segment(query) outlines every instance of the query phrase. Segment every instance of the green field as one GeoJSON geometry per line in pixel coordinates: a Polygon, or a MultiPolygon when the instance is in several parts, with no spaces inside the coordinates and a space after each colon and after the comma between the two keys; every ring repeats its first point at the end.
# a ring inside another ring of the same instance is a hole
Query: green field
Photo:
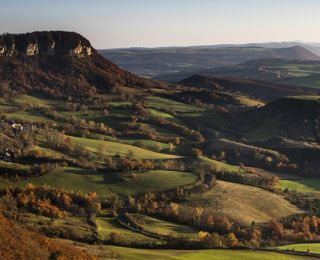
{"type": "Polygon", "coordinates": [[[144,146],[145,147],[149,149],[154,149],[157,143],[160,143],[162,151],[163,150],[167,150],[168,148],[168,144],[151,140],[145,139],[121,139],[121,142],[124,143],[132,145],[136,145],[137,143],[138,142],[143,144],[144,146]]]}
{"type": "Polygon", "coordinates": [[[263,102],[255,100],[256,99],[252,99],[245,96],[238,96],[237,98],[240,103],[240,104],[251,107],[256,106],[263,106],[264,104],[263,102]]]}
{"type": "Polygon", "coordinates": [[[17,163],[2,161],[0,159],[0,167],[4,169],[13,169],[22,170],[26,170],[30,168],[30,165],[28,165],[17,163]]]}
{"type": "Polygon", "coordinates": [[[315,253],[320,254],[320,244],[318,243],[307,243],[305,244],[296,244],[281,246],[277,247],[277,248],[285,250],[293,250],[298,251],[305,252],[309,251],[311,253],[315,253]]]}
{"type": "Polygon", "coordinates": [[[69,191],[88,193],[94,191],[101,197],[105,197],[109,196],[113,193],[125,195],[126,194],[130,194],[143,193],[149,191],[158,191],[172,189],[178,186],[186,185],[195,181],[197,177],[193,174],[188,172],[166,171],[158,170],[140,173],[138,171],[133,178],[132,173],[106,173],[71,167],[66,167],[55,170],[54,172],[38,177],[33,177],[23,181],[15,182],[1,182],[0,187],[13,186],[23,187],[28,183],[32,183],[36,185],[42,185],[46,184],[51,186],[65,189],[69,191]]]}
{"type": "Polygon", "coordinates": [[[61,188],[65,189],[69,191],[81,191],[82,193],[86,193],[94,191],[99,195],[97,196],[103,196],[103,197],[111,195],[111,192],[108,188],[104,183],[102,174],[97,172],[79,168],[68,167],[58,169],[51,173],[38,177],[33,177],[23,181],[7,183],[2,183],[2,187],[9,186],[13,186],[24,187],[28,183],[32,183],[36,185],[42,185],[46,184],[54,187],[61,188]]]}
{"type": "Polygon", "coordinates": [[[161,110],[153,109],[148,109],[148,110],[151,114],[152,116],[159,117],[167,119],[173,119],[174,117],[174,116],[168,113],[160,111],[161,110]]]}
{"type": "Polygon", "coordinates": [[[111,107],[116,107],[116,108],[120,107],[124,107],[131,106],[132,104],[132,102],[122,101],[117,101],[119,102],[113,101],[111,102],[110,102],[107,104],[111,107]]]}
{"type": "Polygon", "coordinates": [[[109,240],[110,236],[111,233],[114,232],[118,234],[121,238],[127,241],[139,242],[141,243],[156,242],[157,240],[153,238],[149,237],[137,232],[134,232],[121,226],[114,218],[110,217],[97,217],[96,220],[97,230],[98,234],[102,241],[103,240],[109,240]]]}
{"type": "Polygon", "coordinates": [[[191,112],[201,111],[201,109],[195,106],[183,103],[168,99],[156,96],[149,96],[145,98],[146,102],[147,105],[153,108],[156,108],[163,109],[167,111],[173,111],[182,113],[191,112]]]}
{"type": "Polygon", "coordinates": [[[215,166],[219,171],[224,170],[222,171],[233,172],[239,172],[240,168],[239,166],[236,166],[228,164],[215,160],[210,159],[206,157],[200,157],[200,160],[211,165],[215,166]]]}
{"type": "Polygon", "coordinates": [[[18,120],[34,122],[42,122],[44,123],[55,122],[50,119],[34,111],[16,111],[18,112],[9,113],[5,113],[6,117],[9,119],[14,120],[18,120]]]}
{"type": "Polygon", "coordinates": [[[51,105],[57,104],[62,101],[52,100],[46,99],[42,97],[38,97],[27,95],[21,95],[14,98],[14,102],[15,102],[21,105],[35,106],[42,107],[46,107],[48,108],[53,106],[51,105]]]}
{"type": "Polygon", "coordinates": [[[279,135],[282,128],[282,123],[277,121],[273,119],[266,119],[261,125],[245,133],[244,135],[247,139],[251,141],[262,140],[267,140],[275,136],[277,136],[279,135]]]}
{"type": "Polygon", "coordinates": [[[279,81],[282,83],[305,86],[309,87],[318,88],[320,87],[320,74],[319,76],[320,66],[317,64],[286,64],[288,65],[284,65],[276,67],[275,69],[279,69],[284,71],[290,75],[290,77],[279,81]]]}
{"type": "Polygon", "coordinates": [[[208,131],[212,133],[214,129],[218,129],[224,131],[231,131],[233,130],[229,120],[222,114],[218,112],[212,111],[214,112],[192,113],[185,113],[182,115],[185,121],[187,121],[191,123],[189,124],[199,125],[203,126],[208,131]]]}
{"type": "Polygon", "coordinates": [[[291,190],[293,190],[299,192],[319,192],[320,190],[320,179],[310,178],[296,178],[298,179],[286,180],[279,180],[278,185],[278,187],[282,190],[286,189],[291,190]]]}
{"type": "Polygon", "coordinates": [[[156,234],[164,236],[179,237],[183,236],[192,239],[197,239],[198,237],[198,231],[191,227],[177,224],[170,222],[150,217],[145,215],[139,214],[131,214],[132,218],[138,219],[143,222],[142,226],[145,231],[156,234]]]}
{"type": "Polygon", "coordinates": [[[288,98],[296,99],[301,100],[315,101],[320,102],[320,96],[314,96],[302,95],[300,96],[289,96],[288,98]]]}
{"type": "Polygon", "coordinates": [[[202,259],[211,260],[273,260],[310,259],[314,258],[308,257],[296,256],[277,253],[273,252],[245,250],[225,250],[221,249],[217,250],[157,250],[139,249],[127,248],[108,246],[107,249],[119,255],[121,259],[139,260],[143,259],[164,260],[204,260],[202,259]]]}
{"type": "Polygon", "coordinates": [[[192,183],[196,181],[196,175],[188,172],[169,171],[157,170],[152,171],[135,173],[135,177],[130,173],[108,173],[105,179],[105,183],[112,192],[119,194],[140,194],[145,192],[167,190],[172,189],[178,186],[186,185],[192,183]]]}
{"type": "Polygon", "coordinates": [[[177,137],[178,135],[174,132],[169,130],[162,127],[161,127],[154,125],[145,123],[141,123],[139,124],[142,129],[146,131],[154,132],[160,134],[161,136],[170,137],[177,137]]]}
{"type": "Polygon", "coordinates": [[[82,145],[88,149],[93,152],[97,152],[97,150],[100,144],[104,144],[107,148],[106,151],[108,154],[113,156],[118,154],[124,156],[130,151],[134,152],[134,157],[142,159],[160,159],[179,158],[180,156],[175,155],[171,154],[167,154],[159,153],[148,150],[134,146],[126,144],[118,143],[119,142],[104,141],[92,139],[83,138],[75,137],[70,136],[70,137],[73,141],[82,145]]]}

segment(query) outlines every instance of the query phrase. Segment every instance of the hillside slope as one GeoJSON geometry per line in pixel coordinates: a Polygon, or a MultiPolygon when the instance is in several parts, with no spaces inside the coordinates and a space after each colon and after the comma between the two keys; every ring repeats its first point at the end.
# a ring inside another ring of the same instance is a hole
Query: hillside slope
{"type": "Polygon", "coordinates": [[[0,254],[2,259],[75,259],[96,259],[92,256],[91,256],[83,251],[74,247],[71,245],[56,241],[34,232],[32,232],[19,225],[7,220],[7,219],[0,215],[0,254]]]}
{"type": "Polygon", "coordinates": [[[185,210],[195,207],[204,207],[205,211],[205,214],[213,214],[217,216],[226,216],[230,219],[241,224],[250,225],[252,221],[259,222],[266,222],[272,219],[284,217],[294,214],[301,213],[299,209],[284,199],[283,197],[261,189],[240,184],[221,181],[218,181],[217,186],[208,192],[198,195],[196,194],[192,195],[190,201],[182,204],[185,210]]]}

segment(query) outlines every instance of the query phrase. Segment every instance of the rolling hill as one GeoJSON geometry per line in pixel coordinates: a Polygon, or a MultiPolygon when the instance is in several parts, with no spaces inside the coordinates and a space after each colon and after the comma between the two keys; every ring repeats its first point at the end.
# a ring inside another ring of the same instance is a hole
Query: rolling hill
{"type": "Polygon", "coordinates": [[[177,82],[195,74],[199,74],[210,77],[226,77],[247,79],[292,85],[314,88],[319,88],[320,84],[319,83],[320,76],[319,71],[319,61],[315,60],[301,60],[279,59],[260,59],[258,60],[252,60],[232,66],[223,66],[199,70],[164,74],[156,76],[155,79],[162,80],[168,82],[177,82]]]}
{"type": "Polygon", "coordinates": [[[233,92],[239,92],[253,97],[257,99],[272,100],[290,95],[297,95],[316,94],[318,90],[310,88],[304,88],[296,86],[287,85],[267,82],[247,79],[235,78],[219,78],[211,77],[200,75],[194,75],[190,77],[183,80],[179,81],[179,84],[194,87],[216,90],[221,88],[225,91],[233,92]]]}
{"type": "Polygon", "coordinates": [[[291,204],[283,198],[278,195],[273,194],[258,188],[254,188],[244,185],[220,181],[218,181],[217,187],[209,192],[198,195],[195,194],[190,201],[182,204],[183,210],[190,210],[194,207],[204,206],[204,214],[213,214],[217,216],[226,216],[233,221],[246,225],[250,225],[253,221],[258,222],[267,222],[274,218],[279,218],[288,216],[293,214],[302,213],[299,209],[291,204]]]}

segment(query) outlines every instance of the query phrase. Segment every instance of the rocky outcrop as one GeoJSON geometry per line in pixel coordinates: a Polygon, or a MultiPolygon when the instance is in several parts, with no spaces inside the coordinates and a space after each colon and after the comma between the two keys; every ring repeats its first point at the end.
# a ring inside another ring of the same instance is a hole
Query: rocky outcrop
{"type": "Polygon", "coordinates": [[[80,40],[78,45],[74,48],[69,50],[69,55],[72,56],[81,56],[85,55],[90,56],[92,53],[92,48],[88,46],[83,45],[80,40]]]}
{"type": "Polygon", "coordinates": [[[24,34],[8,34],[0,35],[0,57],[22,56],[51,55],[66,55],[80,57],[91,56],[93,52],[93,49],[89,41],[83,37],[79,34],[73,32],[53,31],[47,32],[35,32],[24,34]]]}
{"type": "Polygon", "coordinates": [[[26,55],[29,56],[37,55],[39,52],[39,47],[37,43],[33,43],[35,44],[29,43],[31,44],[28,44],[26,51],[26,55]]]}

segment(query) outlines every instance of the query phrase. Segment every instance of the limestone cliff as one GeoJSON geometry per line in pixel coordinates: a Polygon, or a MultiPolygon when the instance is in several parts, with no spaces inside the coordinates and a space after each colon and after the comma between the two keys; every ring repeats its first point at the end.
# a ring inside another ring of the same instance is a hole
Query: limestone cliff
{"type": "Polygon", "coordinates": [[[89,41],[83,37],[79,34],[73,32],[53,31],[47,32],[35,32],[24,34],[6,34],[0,35],[0,56],[9,56],[9,57],[17,55],[25,56],[46,55],[62,54],[66,54],[72,56],[83,57],[92,55],[92,47],[89,41]]]}

